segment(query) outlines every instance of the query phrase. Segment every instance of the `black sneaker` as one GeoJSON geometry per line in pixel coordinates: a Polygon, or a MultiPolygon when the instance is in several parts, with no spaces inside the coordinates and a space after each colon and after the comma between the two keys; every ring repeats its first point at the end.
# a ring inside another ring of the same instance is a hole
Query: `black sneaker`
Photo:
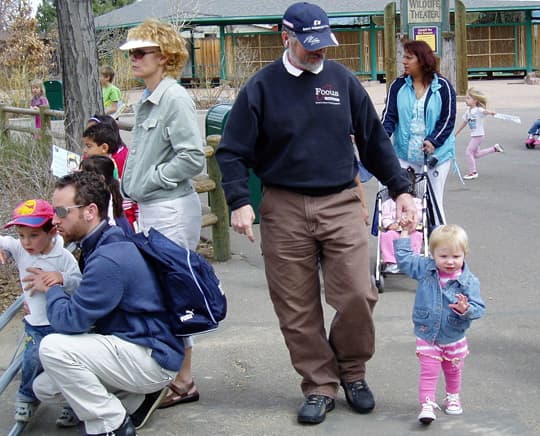
{"type": "Polygon", "coordinates": [[[127,414],[121,426],[114,430],[110,432],[93,435],[88,434],[85,432],[82,433],[87,436],[136,436],[136,430],[133,423],[128,414],[127,414]]]}
{"type": "Polygon", "coordinates": [[[358,413],[369,413],[374,409],[375,405],[374,397],[365,380],[364,379],[353,382],[342,382],[348,404],[358,413]]]}
{"type": "Polygon", "coordinates": [[[309,395],[304,401],[298,413],[297,419],[299,423],[308,424],[317,424],[323,422],[327,413],[333,410],[335,406],[335,402],[332,398],[322,395],[309,395]]]}
{"type": "Polygon", "coordinates": [[[136,411],[131,414],[131,419],[136,429],[138,430],[144,426],[152,414],[158,407],[165,396],[169,388],[165,387],[158,391],[145,395],[145,398],[143,402],[136,411]]]}

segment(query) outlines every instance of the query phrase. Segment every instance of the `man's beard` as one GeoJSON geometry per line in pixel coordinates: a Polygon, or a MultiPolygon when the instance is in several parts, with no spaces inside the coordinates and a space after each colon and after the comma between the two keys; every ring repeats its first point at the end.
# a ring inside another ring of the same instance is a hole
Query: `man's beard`
{"type": "Polygon", "coordinates": [[[292,63],[299,68],[308,71],[312,72],[317,70],[321,66],[324,61],[324,56],[323,56],[315,62],[304,62],[299,59],[295,54],[293,50],[289,50],[289,55],[293,62],[292,63]]]}

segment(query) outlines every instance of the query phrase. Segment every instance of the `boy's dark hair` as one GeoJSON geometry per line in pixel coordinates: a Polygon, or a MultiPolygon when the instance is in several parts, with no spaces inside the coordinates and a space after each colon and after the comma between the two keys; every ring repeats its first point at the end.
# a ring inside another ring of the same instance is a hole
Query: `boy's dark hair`
{"type": "Polygon", "coordinates": [[[104,124],[110,127],[114,131],[117,136],[117,142],[119,145],[119,149],[121,146],[125,146],[125,144],[121,138],[120,133],[119,127],[117,122],[112,116],[105,114],[94,114],[88,121],[88,123],[104,124]]]}
{"type": "Polygon", "coordinates": [[[123,204],[122,206],[123,199],[121,194],[119,182],[114,177],[114,173],[115,165],[113,160],[107,156],[97,155],[93,155],[81,161],[80,168],[83,171],[93,172],[103,176],[111,194],[112,198],[114,219],[123,215],[123,204]]]}
{"type": "Polygon", "coordinates": [[[109,82],[112,82],[114,78],[115,74],[115,73],[114,69],[110,66],[109,65],[105,65],[101,67],[100,72],[103,76],[109,79],[109,82]]]}
{"type": "Polygon", "coordinates": [[[85,206],[92,203],[96,204],[101,219],[106,219],[107,215],[110,193],[104,177],[94,172],[81,171],[70,173],[57,180],[55,184],[55,189],[63,189],[72,185],[75,191],[74,202],[77,205],[81,205],[85,206]]]}
{"type": "Polygon", "coordinates": [[[106,143],[108,146],[108,150],[109,154],[113,154],[117,152],[120,145],[118,142],[119,138],[118,134],[114,130],[113,128],[106,124],[101,123],[99,124],[95,124],[85,129],[83,133],[83,138],[89,138],[95,142],[99,145],[106,143]]]}

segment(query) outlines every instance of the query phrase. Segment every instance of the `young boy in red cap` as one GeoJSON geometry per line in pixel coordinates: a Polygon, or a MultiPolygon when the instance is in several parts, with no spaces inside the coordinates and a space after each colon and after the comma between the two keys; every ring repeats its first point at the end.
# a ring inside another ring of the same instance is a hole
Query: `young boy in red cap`
{"type": "MultiPolygon", "coordinates": [[[[43,371],[39,358],[39,345],[42,338],[53,331],[47,317],[47,304],[45,294],[40,292],[33,294],[32,289],[25,289],[29,286],[23,279],[29,275],[27,268],[37,268],[50,272],[43,277],[49,286],[62,283],[67,292],[73,292],[80,283],[81,275],[77,262],[71,253],[63,247],[63,239],[56,234],[56,229],[51,222],[56,211],[46,200],[32,199],[19,204],[13,211],[13,218],[3,228],[16,227],[18,239],[8,236],[0,236],[0,248],[13,257],[18,269],[25,300],[25,313],[24,322],[26,339],[22,367],[21,383],[16,396],[15,420],[25,422],[30,420],[38,404],[32,388],[33,379],[43,371]]],[[[64,410],[62,415],[57,421],[57,425],[62,426],[77,425],[78,419],[64,410]]],[[[0,259],[4,264],[6,257],[2,255],[0,259]]]]}

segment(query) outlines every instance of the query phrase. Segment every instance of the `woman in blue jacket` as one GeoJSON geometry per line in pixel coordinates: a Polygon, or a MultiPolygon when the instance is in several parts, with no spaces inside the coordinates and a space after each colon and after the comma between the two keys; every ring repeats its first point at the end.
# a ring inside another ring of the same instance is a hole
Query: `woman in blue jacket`
{"type": "Polygon", "coordinates": [[[428,154],[428,175],[432,185],[435,199],[441,211],[442,221],[446,221],[443,208],[443,195],[445,182],[452,162],[455,158],[455,141],[454,128],[456,113],[456,104],[455,91],[449,81],[438,73],[436,57],[428,44],[422,41],[409,41],[404,44],[404,55],[403,60],[404,74],[391,84],[382,118],[383,125],[387,134],[393,137],[393,143],[402,167],[413,167],[416,172],[421,172],[424,161],[424,153],[428,154]]]}

